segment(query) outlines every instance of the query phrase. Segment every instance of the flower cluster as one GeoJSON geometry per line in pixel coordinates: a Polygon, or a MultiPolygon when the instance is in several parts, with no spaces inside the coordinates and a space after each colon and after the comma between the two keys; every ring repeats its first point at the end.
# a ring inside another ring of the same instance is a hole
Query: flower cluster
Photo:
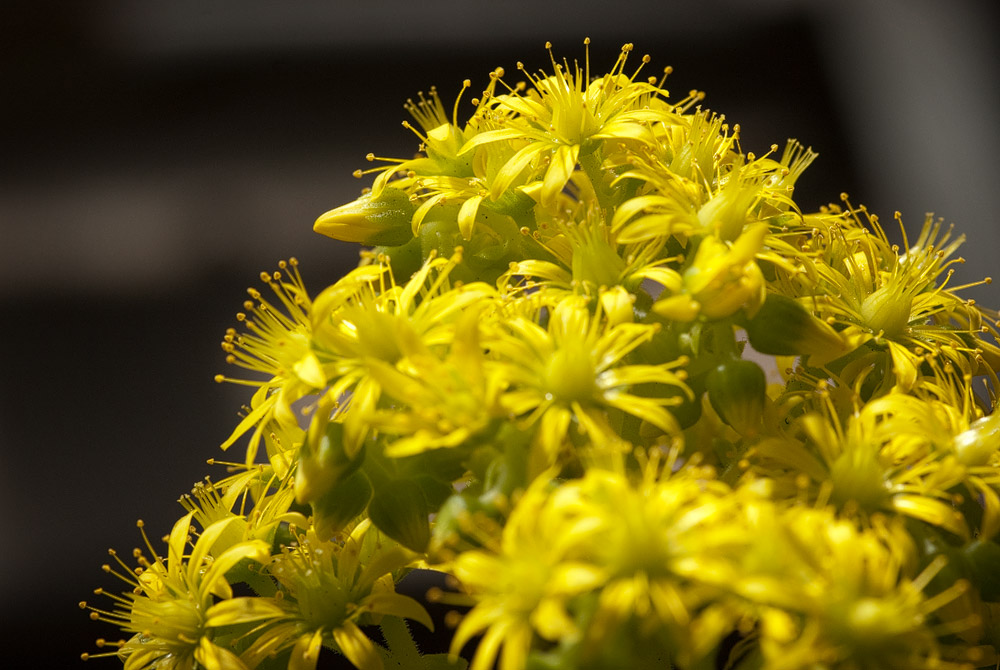
{"type": "Polygon", "coordinates": [[[294,258],[261,275],[266,291],[254,289],[222,343],[228,362],[243,371],[216,379],[250,386],[251,398],[224,449],[244,442],[246,455],[223,480],[197,485],[161,556],[151,545],[105,569],[128,584],[110,609],[81,605],[130,635],[117,642],[99,641],[130,670],[315,668],[323,648],[341,654],[357,668],[460,668],[469,642],[471,669],[675,667],[690,670],[953,670],[994,667],[1000,662],[1000,446],[998,314],[964,297],[950,279],[962,238],[929,217],[914,240],[893,245],[877,217],[847,200],[804,214],[793,198],[794,184],[816,154],[793,141],[759,156],[741,151],[739,127],[702,108],[699,91],[671,103],[663,75],[644,75],[650,59],[625,45],[608,73],[594,77],[589,65],[552,58],[548,71],[492,72],[468,120],[458,114],[467,80],[450,115],[435,89],[407,104],[421,147],[411,160],[370,157],[373,183],[358,199],[319,216],[316,232],[366,246],[358,266],[328,288],[309,293],[294,258]],[[422,604],[395,589],[414,567],[446,572],[458,590],[429,592],[427,600],[457,606],[450,654],[420,655],[403,620],[434,626],[422,604]]]}

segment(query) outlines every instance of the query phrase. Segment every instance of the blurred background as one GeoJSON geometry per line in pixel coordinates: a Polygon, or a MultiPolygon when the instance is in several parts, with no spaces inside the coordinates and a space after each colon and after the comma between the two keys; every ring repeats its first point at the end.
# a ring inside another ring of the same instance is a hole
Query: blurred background
{"type": "MultiPolygon", "coordinates": [[[[212,381],[225,366],[218,343],[259,272],[295,254],[312,291],[333,281],[357,260],[357,248],[319,237],[310,230],[317,215],[355,197],[366,183],[351,177],[366,155],[409,156],[417,140],[401,126],[405,98],[436,84],[447,104],[468,77],[480,91],[491,69],[523,60],[529,69],[548,68],[545,40],[570,61],[583,55],[582,39],[589,35],[594,69],[611,65],[624,41],[652,56],[654,68],[675,67],[666,84],[677,100],[694,87],[708,92],[706,106],[741,124],[744,149],[760,152],[793,136],[821,154],[801,179],[795,195],[803,209],[815,209],[846,192],[890,223],[896,209],[913,231],[931,210],[969,236],[961,279],[968,282],[996,272],[1000,236],[994,204],[1000,182],[1000,51],[996,3],[908,1],[704,0],[698,4],[673,0],[479,3],[458,0],[276,3],[262,0],[91,0],[85,3],[6,2],[0,10],[0,512],[0,593],[4,667],[79,667],[79,653],[114,631],[90,621],[75,605],[97,586],[111,586],[100,569],[109,546],[126,551],[139,542],[134,520],[144,518],[155,536],[166,532],[183,510],[173,501],[212,470],[206,463],[235,424],[245,391],[212,381]]],[[[997,285],[970,290],[981,303],[1000,305],[997,285]]]]}

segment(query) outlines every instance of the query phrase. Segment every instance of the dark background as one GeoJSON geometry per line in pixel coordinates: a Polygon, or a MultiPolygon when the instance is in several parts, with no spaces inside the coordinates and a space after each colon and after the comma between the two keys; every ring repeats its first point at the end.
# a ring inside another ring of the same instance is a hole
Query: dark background
{"type": "MultiPolygon", "coordinates": [[[[888,222],[897,208],[913,231],[932,210],[969,235],[963,281],[996,273],[1000,68],[992,2],[808,2],[804,0],[672,2],[370,2],[362,6],[313,1],[93,0],[85,3],[7,2],[0,11],[0,544],[0,610],[4,667],[79,667],[78,654],[115,631],[88,621],[75,605],[97,585],[111,586],[100,571],[108,546],[127,551],[139,541],[133,522],[144,517],[154,536],[166,532],[183,510],[173,500],[212,470],[205,463],[236,422],[244,390],[212,382],[224,366],[218,343],[258,273],[295,254],[313,292],[335,279],[355,261],[357,250],[311,233],[317,215],[354,197],[365,184],[350,177],[367,153],[408,157],[417,140],[401,126],[404,99],[435,84],[448,105],[467,76],[480,91],[492,67],[549,68],[544,42],[551,39],[558,57],[582,58],[582,39],[591,36],[593,69],[610,66],[626,40],[653,57],[653,72],[672,64],[667,86],[678,100],[692,87],[707,91],[706,105],[742,125],[744,149],[759,152],[792,136],[820,152],[795,191],[803,209],[814,209],[846,191],[888,222]]],[[[996,286],[971,291],[979,301],[1000,306],[996,286]]]]}

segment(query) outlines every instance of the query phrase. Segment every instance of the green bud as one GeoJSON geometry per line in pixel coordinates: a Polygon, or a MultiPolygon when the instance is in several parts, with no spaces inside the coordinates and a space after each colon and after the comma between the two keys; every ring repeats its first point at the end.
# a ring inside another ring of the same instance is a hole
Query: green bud
{"type": "Polygon", "coordinates": [[[377,246],[372,249],[372,253],[375,258],[383,257],[389,262],[394,276],[398,282],[403,282],[409,279],[415,273],[420,270],[424,262],[420,238],[414,238],[400,246],[377,246]]]}
{"type": "Polygon", "coordinates": [[[710,403],[722,420],[744,437],[751,437],[759,433],[763,419],[766,385],[766,376],[762,369],[752,361],[740,359],[732,359],[721,364],[707,374],[705,383],[710,403]]]}
{"type": "Polygon", "coordinates": [[[422,256],[425,260],[436,254],[440,257],[451,257],[460,246],[462,250],[462,260],[452,271],[451,280],[464,282],[483,281],[493,285],[499,276],[508,270],[511,262],[525,258],[524,240],[528,238],[520,233],[513,218],[481,206],[476,218],[474,232],[470,239],[463,237],[458,220],[460,207],[449,204],[432,207],[421,222],[418,234],[422,256]]]}
{"type": "Polygon", "coordinates": [[[981,596],[984,600],[993,601],[1000,600],[1000,556],[1000,544],[994,541],[978,539],[967,545],[962,551],[963,561],[973,584],[978,588],[981,596]]]}
{"type": "Polygon", "coordinates": [[[761,353],[773,355],[802,355],[809,354],[833,358],[845,353],[847,346],[839,335],[829,325],[812,315],[797,301],[779,294],[769,293],[758,311],[753,318],[748,320],[745,327],[752,348],[761,353]]]}
{"type": "Polygon", "coordinates": [[[425,496],[418,483],[409,479],[390,480],[377,490],[369,503],[368,514],[373,524],[384,533],[405,547],[417,552],[424,552],[427,548],[430,538],[429,509],[425,496]]]}
{"type": "Polygon", "coordinates": [[[974,467],[987,465],[993,455],[1000,447],[1000,411],[996,411],[991,415],[978,419],[971,424],[969,429],[953,437],[953,446],[959,461],[965,466],[974,467]]]}
{"type": "Polygon", "coordinates": [[[344,447],[344,431],[343,424],[338,422],[330,422],[318,439],[307,438],[300,447],[298,465],[294,487],[296,500],[301,503],[309,503],[327,494],[344,479],[357,469],[364,459],[364,450],[360,451],[353,459],[349,458],[344,447]]]}
{"type": "Polygon", "coordinates": [[[372,496],[373,489],[366,475],[358,469],[311,502],[315,532],[324,540],[331,538],[351,521],[364,511],[372,496]]]}
{"type": "Polygon", "coordinates": [[[366,194],[352,202],[327,212],[319,217],[314,224],[315,231],[341,241],[354,242],[369,245],[400,246],[413,239],[411,220],[415,210],[407,193],[397,188],[386,187],[376,196],[366,194]]]}
{"type": "Polygon", "coordinates": [[[675,387],[668,387],[661,390],[660,395],[664,398],[677,398],[681,401],[677,404],[666,406],[677,421],[681,429],[686,429],[694,425],[700,419],[702,412],[702,407],[699,401],[700,395],[696,386],[689,380],[688,384],[694,392],[694,398],[689,397],[682,389],[675,387]]]}

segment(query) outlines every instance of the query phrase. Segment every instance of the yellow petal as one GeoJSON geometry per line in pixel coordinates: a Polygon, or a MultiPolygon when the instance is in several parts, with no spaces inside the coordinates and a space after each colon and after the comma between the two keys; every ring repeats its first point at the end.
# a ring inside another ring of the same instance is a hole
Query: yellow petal
{"type": "Polygon", "coordinates": [[[299,637],[292,650],[287,666],[288,670],[315,670],[322,642],[322,629],[314,632],[311,636],[305,635],[299,637]]]}
{"type": "Polygon", "coordinates": [[[270,555],[268,544],[260,540],[254,540],[249,542],[238,544],[226,550],[223,554],[213,561],[211,566],[204,575],[201,588],[202,592],[209,590],[225,598],[232,598],[232,592],[224,574],[245,558],[262,563],[267,561],[270,555]]]}
{"type": "Polygon", "coordinates": [[[377,594],[372,594],[364,600],[363,607],[373,613],[391,615],[416,621],[431,631],[434,631],[434,624],[426,610],[417,600],[401,594],[388,592],[377,594]]]}
{"type": "Polygon", "coordinates": [[[542,600],[531,615],[531,622],[542,638],[551,641],[556,641],[577,633],[577,628],[561,603],[551,598],[542,600]]]}
{"type": "Polygon", "coordinates": [[[544,149],[544,145],[537,143],[531,143],[522,148],[509,159],[498,172],[493,179],[490,190],[490,198],[495,201],[504,193],[521,173],[544,149]]]}
{"type": "Polygon", "coordinates": [[[185,547],[190,529],[193,512],[186,515],[176,522],[172,529],[168,541],[168,573],[171,579],[178,578],[183,561],[184,547],[185,547]]]}
{"type": "Polygon", "coordinates": [[[333,630],[333,637],[342,652],[358,670],[383,670],[383,663],[374,645],[352,621],[345,621],[340,627],[333,630]]]}
{"type": "Polygon", "coordinates": [[[580,149],[579,145],[564,146],[559,147],[551,158],[551,162],[545,174],[541,195],[543,204],[550,204],[566,185],[575,169],[580,149]]]}
{"type": "Polygon", "coordinates": [[[195,660],[207,670],[248,670],[247,666],[233,653],[225,649],[214,644],[206,638],[202,637],[194,653],[195,660]]]}
{"type": "MultiPolygon", "coordinates": [[[[496,628],[495,624],[504,615],[504,608],[502,604],[481,602],[464,616],[452,639],[449,653],[457,655],[470,639],[482,631],[491,627],[496,628]]],[[[462,554],[459,559],[464,559],[467,554],[462,554]]]]}
{"type": "Polygon", "coordinates": [[[323,388],[326,384],[327,380],[321,364],[315,353],[309,351],[299,360],[293,366],[293,370],[298,377],[300,379],[314,388],[323,388]]]}
{"type": "Polygon", "coordinates": [[[222,601],[207,609],[205,625],[209,627],[217,627],[263,620],[268,619],[276,619],[285,615],[285,611],[270,598],[258,597],[240,597],[222,601]]]}
{"type": "Polygon", "coordinates": [[[512,623],[509,619],[504,619],[490,627],[483,637],[478,646],[469,670],[491,670],[499,648],[506,640],[508,631],[512,623]]]}
{"type": "Polygon", "coordinates": [[[464,240],[470,240],[472,235],[479,206],[484,196],[476,195],[464,201],[459,211],[457,218],[458,226],[461,234],[464,240]]]}
{"type": "Polygon", "coordinates": [[[891,507],[896,511],[945,529],[966,540],[971,536],[963,516],[952,507],[938,500],[932,499],[925,496],[902,494],[892,496],[891,507]]]}

